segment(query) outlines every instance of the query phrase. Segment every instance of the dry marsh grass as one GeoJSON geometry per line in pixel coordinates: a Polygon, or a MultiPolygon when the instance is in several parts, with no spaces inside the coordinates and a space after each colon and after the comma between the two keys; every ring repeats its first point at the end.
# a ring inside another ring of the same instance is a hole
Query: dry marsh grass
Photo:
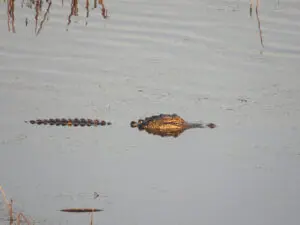
{"type": "MultiPolygon", "coordinates": [[[[51,9],[52,4],[52,0],[21,0],[20,5],[21,8],[26,7],[34,10],[34,14],[35,34],[38,35],[40,34],[45,22],[49,20],[49,16],[51,9]]],[[[15,22],[15,8],[17,4],[15,0],[4,0],[7,4],[7,19],[8,31],[11,32],[16,33],[15,22]]],[[[71,0],[70,8],[70,12],[67,18],[67,30],[72,21],[71,20],[73,16],[79,16],[79,12],[78,8],[81,3],[79,0],[71,0]]],[[[93,5],[93,9],[97,9],[99,5],[101,8],[101,15],[104,19],[108,19],[108,13],[103,0],[94,0],[93,5]]],[[[85,18],[86,18],[85,25],[87,25],[91,7],[90,0],[85,0],[84,5],[85,11],[86,9],[85,18]]],[[[28,26],[29,21],[27,17],[25,20],[25,25],[28,26]]],[[[64,0],[62,0],[61,4],[64,8],[64,0]]]]}
{"type": "Polygon", "coordinates": [[[22,221],[23,222],[27,224],[28,225],[34,224],[21,212],[16,212],[16,216],[14,216],[15,213],[13,211],[13,200],[8,201],[5,193],[1,185],[0,186],[0,191],[2,195],[2,197],[8,211],[9,217],[10,225],[20,225],[22,221]]]}
{"type": "MultiPolygon", "coordinates": [[[[35,34],[38,36],[41,32],[44,26],[45,22],[49,20],[49,16],[51,9],[52,4],[52,0],[21,0],[21,8],[25,7],[24,6],[34,10],[35,15],[34,18],[35,30],[35,34]]],[[[108,17],[107,9],[104,4],[104,0],[93,0],[92,5],[89,0],[77,0],[70,0],[70,12],[67,16],[67,25],[66,30],[68,31],[69,27],[72,22],[72,17],[79,16],[79,6],[81,3],[84,9],[85,7],[85,25],[87,26],[90,14],[91,4],[93,9],[97,9],[99,5],[101,8],[101,16],[105,19],[109,18],[108,17]]],[[[15,0],[4,0],[4,2],[7,2],[7,19],[8,31],[14,33],[16,32],[15,23],[15,10],[16,4],[15,0]]],[[[259,14],[260,0],[256,0],[256,5],[255,9],[261,46],[264,48],[264,45],[262,32],[260,19],[259,14]]],[[[249,0],[250,8],[249,7],[250,13],[250,17],[252,17],[252,13],[255,0],[249,0]]],[[[25,25],[28,26],[28,17],[25,20],[25,25]]],[[[62,0],[61,2],[61,6],[64,7],[65,2],[62,0]]],[[[278,5],[280,1],[278,0],[278,5]]]]}
{"type": "MultiPolygon", "coordinates": [[[[255,7],[256,14],[256,18],[257,20],[259,33],[261,46],[264,48],[264,46],[262,34],[261,24],[259,16],[259,14],[260,0],[256,0],[256,9],[255,7]]],[[[252,17],[253,1],[255,0],[250,0],[250,17],[252,17]]],[[[279,0],[278,3],[279,5],[279,0]]]]}
{"type": "MultiPolygon", "coordinates": [[[[3,201],[7,209],[9,218],[9,224],[12,225],[20,225],[26,223],[24,224],[30,225],[34,224],[33,220],[27,216],[26,216],[21,212],[14,212],[13,209],[13,200],[11,199],[10,201],[8,200],[4,190],[0,184],[0,193],[1,191],[3,201]]],[[[64,209],[60,210],[61,212],[76,213],[89,213],[90,215],[90,220],[89,224],[92,225],[93,225],[94,217],[94,213],[104,211],[103,209],[91,208],[67,208],[69,209],[64,209]]]]}

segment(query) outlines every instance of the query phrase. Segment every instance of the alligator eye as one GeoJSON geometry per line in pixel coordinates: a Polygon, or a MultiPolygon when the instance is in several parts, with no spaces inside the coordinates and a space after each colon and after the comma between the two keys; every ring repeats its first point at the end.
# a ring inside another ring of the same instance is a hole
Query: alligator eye
{"type": "Polygon", "coordinates": [[[145,124],[141,123],[143,124],[138,124],[138,129],[141,131],[145,129],[145,124]]]}
{"type": "Polygon", "coordinates": [[[133,128],[137,127],[138,124],[136,123],[138,122],[132,121],[130,124],[131,127],[133,128]]]}

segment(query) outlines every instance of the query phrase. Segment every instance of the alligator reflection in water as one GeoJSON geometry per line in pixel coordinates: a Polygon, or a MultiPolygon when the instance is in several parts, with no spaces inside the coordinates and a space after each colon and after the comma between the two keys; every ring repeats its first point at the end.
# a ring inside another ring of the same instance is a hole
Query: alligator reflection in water
{"type": "Polygon", "coordinates": [[[163,137],[170,136],[177,137],[183,132],[188,129],[195,128],[215,128],[216,126],[215,124],[211,123],[206,124],[198,123],[191,123],[184,121],[181,117],[176,114],[162,114],[158,115],[155,115],[150,117],[146,117],[145,120],[141,119],[136,122],[137,121],[132,121],[131,123],[131,127],[133,128],[137,127],[140,131],[144,130],[149,133],[154,135],[158,135],[163,137]]]}

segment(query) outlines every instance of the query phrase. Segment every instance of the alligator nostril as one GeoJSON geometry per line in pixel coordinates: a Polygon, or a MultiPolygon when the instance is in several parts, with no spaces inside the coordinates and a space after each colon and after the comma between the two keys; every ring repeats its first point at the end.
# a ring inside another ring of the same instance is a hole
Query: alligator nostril
{"type": "Polygon", "coordinates": [[[207,124],[207,127],[211,128],[215,128],[216,126],[216,125],[212,123],[208,123],[210,124],[207,124]]]}

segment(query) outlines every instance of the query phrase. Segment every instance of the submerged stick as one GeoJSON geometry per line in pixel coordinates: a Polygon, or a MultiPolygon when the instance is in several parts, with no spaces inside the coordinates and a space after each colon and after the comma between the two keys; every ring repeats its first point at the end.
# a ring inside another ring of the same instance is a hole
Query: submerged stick
{"type": "Polygon", "coordinates": [[[86,212],[90,213],[104,211],[103,209],[89,208],[71,208],[67,209],[63,209],[59,211],[64,212],[79,213],[88,213],[86,212]]]}

